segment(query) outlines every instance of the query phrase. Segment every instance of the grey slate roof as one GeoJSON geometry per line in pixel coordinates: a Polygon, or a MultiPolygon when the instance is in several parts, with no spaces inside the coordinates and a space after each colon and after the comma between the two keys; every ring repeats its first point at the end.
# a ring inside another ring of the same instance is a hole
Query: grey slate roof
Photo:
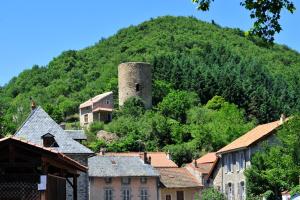
{"type": "Polygon", "coordinates": [[[84,130],[65,130],[65,131],[68,135],[70,137],[75,140],[87,140],[87,136],[85,134],[84,130]]]}
{"type": "Polygon", "coordinates": [[[78,142],[69,137],[65,131],[40,107],[33,110],[27,119],[15,134],[14,136],[23,140],[25,140],[38,145],[43,146],[43,141],[41,137],[42,136],[48,133],[52,134],[57,143],[59,147],[52,147],[61,153],[78,154],[93,154],[93,152],[89,149],[78,142]]]}
{"type": "Polygon", "coordinates": [[[89,172],[89,176],[92,177],[126,177],[130,176],[137,177],[148,176],[154,177],[159,176],[159,174],[152,166],[148,164],[144,164],[144,163],[139,157],[125,156],[95,156],[88,159],[89,172]]]}

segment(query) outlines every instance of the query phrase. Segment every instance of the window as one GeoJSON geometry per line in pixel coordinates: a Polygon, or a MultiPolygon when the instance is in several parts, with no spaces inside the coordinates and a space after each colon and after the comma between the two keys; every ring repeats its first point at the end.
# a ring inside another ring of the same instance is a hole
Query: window
{"type": "Polygon", "coordinates": [[[141,200],[148,200],[148,190],[144,188],[142,190],[141,188],[140,194],[141,200]]]}
{"type": "Polygon", "coordinates": [[[131,198],[130,189],[122,189],[122,193],[121,194],[122,200],[131,200],[131,198]]]}
{"type": "Polygon", "coordinates": [[[178,191],[176,192],[177,200],[184,200],[184,192],[182,191],[178,191]]]}
{"type": "Polygon", "coordinates": [[[245,185],[244,181],[243,181],[239,183],[238,187],[238,191],[239,199],[241,200],[245,200],[246,198],[245,189],[245,185]]]}
{"type": "Polygon", "coordinates": [[[244,152],[240,152],[236,154],[236,161],[237,171],[239,171],[245,168],[245,161],[244,152]]]}
{"type": "Polygon", "coordinates": [[[142,177],[141,176],[140,181],[142,184],[146,184],[147,182],[147,177],[142,177]]]}
{"type": "Polygon", "coordinates": [[[226,192],[227,200],[233,200],[234,196],[234,188],[232,183],[228,183],[227,185],[226,183],[226,189],[225,187],[226,192]]]}
{"type": "Polygon", "coordinates": [[[88,114],[85,114],[84,117],[84,123],[88,123],[88,114]]]}
{"type": "Polygon", "coordinates": [[[104,195],[104,199],[107,200],[113,200],[113,190],[110,188],[106,189],[105,188],[104,195]]]}
{"type": "Polygon", "coordinates": [[[171,195],[166,195],[166,199],[164,200],[172,200],[171,197],[171,195]]]}
{"type": "Polygon", "coordinates": [[[106,177],[105,179],[105,183],[108,184],[112,183],[112,178],[110,177],[106,177]]]}
{"type": "Polygon", "coordinates": [[[110,104],[110,102],[107,98],[106,103],[106,104],[110,104]]]}
{"type": "Polygon", "coordinates": [[[135,84],[136,92],[139,92],[140,90],[140,84],[136,83],[135,84]]]}
{"type": "Polygon", "coordinates": [[[226,154],[225,161],[225,173],[233,172],[233,170],[232,163],[233,165],[232,160],[232,156],[233,155],[229,154],[227,156],[226,154]]]}
{"type": "Polygon", "coordinates": [[[130,183],[130,178],[128,177],[122,177],[121,182],[123,185],[129,185],[130,183]]]}

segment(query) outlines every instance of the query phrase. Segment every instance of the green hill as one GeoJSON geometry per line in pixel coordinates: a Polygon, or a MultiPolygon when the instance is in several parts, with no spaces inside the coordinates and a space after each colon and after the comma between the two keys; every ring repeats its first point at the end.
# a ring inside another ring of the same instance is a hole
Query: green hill
{"type": "MultiPolygon", "coordinates": [[[[61,121],[65,117],[70,116],[78,112],[78,105],[83,101],[99,93],[110,90],[117,91],[117,65],[122,62],[131,61],[146,61],[153,64],[154,81],[162,80],[166,83],[170,83],[174,89],[194,91],[198,94],[203,105],[215,95],[223,96],[227,101],[235,104],[244,109],[249,118],[255,117],[262,123],[279,117],[281,113],[289,114],[300,110],[300,54],[285,46],[277,45],[268,47],[256,38],[247,38],[241,30],[235,29],[223,28],[217,25],[200,21],[192,17],[176,17],[166,16],[147,21],[137,26],[133,26],[120,30],[114,35],[106,39],[102,39],[94,45],[78,51],[67,51],[55,58],[46,66],[33,66],[32,69],[23,71],[19,76],[14,78],[0,90],[0,129],[2,133],[13,133],[29,112],[29,98],[32,96],[38,104],[43,106],[57,121],[61,121]]],[[[154,99],[157,104],[162,98],[159,94],[159,90],[154,88],[154,99]]]]}

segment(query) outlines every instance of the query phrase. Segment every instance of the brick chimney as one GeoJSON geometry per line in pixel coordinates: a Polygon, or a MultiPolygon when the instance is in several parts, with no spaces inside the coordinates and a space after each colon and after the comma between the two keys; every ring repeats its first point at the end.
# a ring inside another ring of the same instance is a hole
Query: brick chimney
{"type": "Polygon", "coordinates": [[[194,161],[194,167],[196,167],[197,169],[198,166],[196,158],[194,161]]]}

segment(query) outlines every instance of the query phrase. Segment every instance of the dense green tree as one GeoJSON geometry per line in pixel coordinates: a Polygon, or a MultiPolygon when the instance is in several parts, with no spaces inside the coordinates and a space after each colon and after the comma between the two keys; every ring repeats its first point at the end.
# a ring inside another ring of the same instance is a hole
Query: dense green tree
{"type": "Polygon", "coordinates": [[[202,194],[202,198],[200,199],[205,200],[224,200],[227,198],[224,195],[224,194],[213,188],[208,188],[204,190],[203,190],[202,194]]]}
{"type": "Polygon", "coordinates": [[[277,135],[278,141],[276,146],[270,146],[267,144],[265,144],[264,151],[257,152],[251,159],[251,168],[246,170],[247,186],[247,194],[250,196],[258,196],[263,194],[267,191],[272,191],[276,199],[281,199],[281,192],[287,190],[291,190],[294,186],[298,184],[300,173],[300,158],[299,154],[300,138],[300,116],[295,116],[283,125],[283,127],[278,131],[277,135]]]}
{"type": "Polygon", "coordinates": [[[181,91],[171,91],[158,105],[158,110],[165,116],[172,118],[181,122],[185,122],[186,120],[186,113],[190,108],[199,104],[199,100],[197,94],[193,92],[181,91]]]}
{"type": "MultiPolygon", "coordinates": [[[[293,14],[296,8],[293,1],[287,0],[275,0],[277,1],[263,0],[258,1],[256,0],[241,0],[240,4],[250,11],[250,17],[255,20],[254,24],[252,29],[250,30],[252,34],[257,35],[263,38],[267,41],[273,42],[275,34],[280,32],[282,30],[281,26],[279,22],[281,16],[282,10],[286,10],[293,14]]],[[[193,2],[198,4],[198,9],[204,11],[209,11],[210,5],[214,0],[192,0],[193,2]]]]}

